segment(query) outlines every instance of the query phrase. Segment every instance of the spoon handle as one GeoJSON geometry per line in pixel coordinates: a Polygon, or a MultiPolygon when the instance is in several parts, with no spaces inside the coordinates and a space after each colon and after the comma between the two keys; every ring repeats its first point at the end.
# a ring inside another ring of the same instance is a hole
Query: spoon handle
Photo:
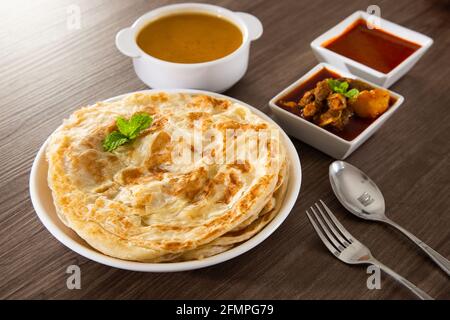
{"type": "Polygon", "coordinates": [[[391,269],[376,259],[372,257],[369,262],[382,270],[389,275],[394,279],[405,286],[406,287],[422,300],[435,300],[425,292],[406,279],[401,276],[391,269]]]}
{"type": "Polygon", "coordinates": [[[450,276],[450,261],[445,258],[414,235],[390,219],[382,220],[400,231],[421,248],[439,267],[450,276]]]}

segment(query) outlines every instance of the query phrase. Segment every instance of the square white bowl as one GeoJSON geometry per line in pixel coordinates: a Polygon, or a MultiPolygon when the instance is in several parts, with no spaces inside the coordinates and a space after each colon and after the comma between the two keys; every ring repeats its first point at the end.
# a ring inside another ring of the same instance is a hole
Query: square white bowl
{"type": "Polygon", "coordinates": [[[346,78],[357,79],[366,83],[376,88],[381,88],[377,85],[348,73],[325,63],[320,63],[312,69],[298,80],[293,83],[270,100],[269,105],[276,117],[278,122],[288,134],[293,136],[336,159],[345,159],[379,129],[383,124],[400,106],[404,102],[404,97],[387,89],[390,95],[397,101],[391,106],[356,137],[352,140],[346,140],[323,128],[313,123],[278,106],[276,102],[289,93],[322,69],[325,68],[346,78]]]}
{"type": "Polygon", "coordinates": [[[383,73],[356,61],[332,51],[322,46],[323,43],[340,35],[358,19],[368,20],[370,15],[363,11],[356,11],[337,25],[315,39],[311,43],[311,47],[317,59],[321,62],[326,62],[340,69],[360,77],[385,88],[389,87],[398,80],[410,70],[430,47],[433,43],[432,39],[424,35],[381,18],[380,19],[380,25],[381,29],[401,38],[418,44],[422,46],[388,73],[383,73]]]}

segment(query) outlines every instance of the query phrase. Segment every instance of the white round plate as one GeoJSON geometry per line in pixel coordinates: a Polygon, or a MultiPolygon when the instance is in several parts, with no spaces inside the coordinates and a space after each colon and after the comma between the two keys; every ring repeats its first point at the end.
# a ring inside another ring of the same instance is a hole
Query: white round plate
{"type": "MultiPolygon", "coordinates": [[[[172,272],[196,269],[218,264],[238,256],[257,246],[275,231],[287,217],[296,202],[300,190],[301,180],[301,167],[298,154],[292,142],[280,127],[268,116],[254,107],[235,99],[219,94],[204,91],[183,89],[169,90],[146,90],[138,92],[151,93],[164,91],[170,93],[199,93],[227,99],[241,104],[247,107],[260,117],[278,127],[283,136],[290,164],[288,187],[284,201],[279,212],[270,223],[257,234],[245,242],[225,252],[200,260],[169,263],[148,263],[128,261],[108,256],[96,250],[89,245],[72,230],[63,224],[57,215],[53,202],[51,191],[48,186],[47,179],[48,166],[45,157],[45,151],[48,140],[44,143],[37,154],[33,164],[30,176],[30,194],[32,203],[39,218],[53,236],[66,246],[84,257],[109,266],[129,270],[147,272],[172,272]]],[[[106,100],[108,103],[133,93],[129,93],[106,100]]]]}

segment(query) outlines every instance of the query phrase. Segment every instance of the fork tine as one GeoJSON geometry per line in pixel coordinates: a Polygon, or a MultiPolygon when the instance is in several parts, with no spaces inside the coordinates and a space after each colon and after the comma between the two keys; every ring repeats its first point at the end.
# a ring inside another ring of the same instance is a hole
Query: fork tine
{"type": "Polygon", "coordinates": [[[352,243],[354,239],[353,237],[345,228],[337,219],[331,211],[324,202],[320,199],[319,198],[320,203],[321,203],[331,219],[335,225],[341,233],[347,239],[349,243],[352,243]]]}
{"type": "Polygon", "coordinates": [[[322,232],[308,211],[306,209],[306,213],[308,218],[319,237],[328,249],[331,252],[337,257],[339,256],[340,252],[333,246],[322,232]]]}
{"type": "Polygon", "coordinates": [[[338,241],[334,235],[337,232],[332,230],[328,230],[328,229],[322,221],[322,220],[312,206],[310,209],[318,222],[319,222],[320,225],[322,230],[324,231],[327,237],[331,242],[339,251],[343,251],[345,249],[344,248],[343,244],[338,241]]]}
{"type": "Polygon", "coordinates": [[[348,247],[350,244],[350,242],[348,240],[343,237],[331,221],[327,214],[325,214],[318,204],[319,203],[315,203],[316,208],[317,208],[321,215],[323,219],[329,228],[330,230],[338,240],[339,242],[343,244],[344,247],[348,247]]]}

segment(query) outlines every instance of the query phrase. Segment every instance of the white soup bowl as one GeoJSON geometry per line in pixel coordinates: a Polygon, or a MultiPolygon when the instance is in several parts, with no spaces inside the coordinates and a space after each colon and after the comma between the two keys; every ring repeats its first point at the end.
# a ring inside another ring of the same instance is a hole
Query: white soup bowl
{"type": "Polygon", "coordinates": [[[241,12],[233,12],[222,7],[207,4],[185,3],[160,7],[145,14],[136,20],[131,27],[120,30],[116,36],[116,45],[120,52],[127,56],[132,58],[135,71],[138,77],[151,88],[162,89],[173,89],[177,88],[206,90],[216,92],[223,92],[232,86],[242,78],[247,70],[249,56],[250,42],[262,36],[263,28],[261,22],[253,15],[241,12]],[[242,44],[234,52],[220,59],[201,63],[177,63],[161,60],[146,53],[137,45],[136,38],[140,30],[150,22],[165,16],[183,12],[199,12],[214,15],[229,20],[239,28],[243,36],[242,44]]]}

